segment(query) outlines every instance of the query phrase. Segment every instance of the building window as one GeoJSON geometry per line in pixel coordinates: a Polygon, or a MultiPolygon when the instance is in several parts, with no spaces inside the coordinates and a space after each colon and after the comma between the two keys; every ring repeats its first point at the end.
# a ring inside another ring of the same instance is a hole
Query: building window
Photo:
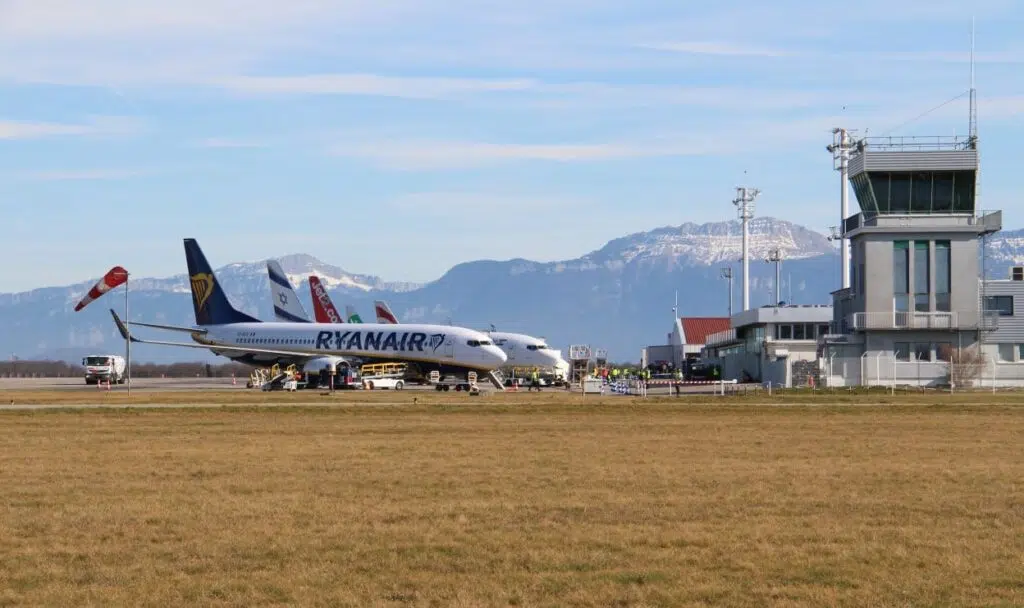
{"type": "Polygon", "coordinates": [[[915,360],[920,361],[932,361],[932,353],[931,349],[932,347],[930,343],[917,343],[915,346],[915,360]]]}
{"type": "Polygon", "coordinates": [[[951,309],[950,291],[951,283],[951,256],[950,241],[935,241],[936,305],[936,311],[949,312],[951,309]]]}
{"type": "Polygon", "coordinates": [[[920,172],[912,174],[912,198],[910,206],[912,213],[919,214],[927,214],[931,212],[932,180],[932,174],[925,172],[920,172]]]}
{"type": "Polygon", "coordinates": [[[975,205],[974,195],[975,195],[976,172],[972,171],[956,171],[954,176],[953,213],[973,213],[975,205]]]}
{"type": "Polygon", "coordinates": [[[998,362],[1013,362],[1015,353],[1015,344],[1007,344],[998,344],[998,362]]]}
{"type": "Polygon", "coordinates": [[[776,338],[782,340],[791,340],[793,334],[791,325],[776,325],[776,338]]]}
{"type": "Polygon", "coordinates": [[[829,334],[830,324],[818,324],[818,332],[816,336],[821,337],[829,334]]]}
{"type": "Polygon", "coordinates": [[[1013,316],[1013,296],[988,296],[986,299],[985,311],[990,312],[997,312],[999,316],[1013,316]]]}
{"type": "Polygon", "coordinates": [[[863,294],[865,293],[865,275],[864,277],[865,269],[865,265],[862,261],[859,265],[859,271],[858,275],[859,285],[858,293],[863,294]]]}
{"type": "Polygon", "coordinates": [[[894,345],[894,354],[897,361],[910,361],[910,343],[906,342],[896,342],[894,345]]]}
{"type": "Polygon", "coordinates": [[[954,173],[950,172],[935,172],[933,176],[932,205],[932,211],[936,213],[948,213],[952,211],[953,203],[954,173]]]}
{"type": "Polygon", "coordinates": [[[1024,344],[1016,344],[1017,348],[1018,360],[1020,361],[1024,361],[1024,344]]]}
{"type": "Polygon", "coordinates": [[[896,312],[904,312],[909,311],[909,241],[894,241],[893,275],[894,303],[896,312]]]}
{"type": "Polygon", "coordinates": [[[918,312],[928,312],[930,309],[929,294],[930,281],[929,244],[927,241],[916,241],[914,244],[914,282],[915,290],[914,305],[914,310],[918,312]]]}
{"type": "Polygon", "coordinates": [[[905,214],[910,211],[911,189],[911,173],[907,172],[895,172],[890,174],[890,196],[888,209],[891,214],[905,214]]]}
{"type": "Polygon", "coordinates": [[[879,212],[884,213],[889,212],[890,189],[890,177],[889,173],[870,172],[870,183],[879,212]]]}
{"type": "Polygon", "coordinates": [[[952,355],[952,343],[936,343],[936,356],[937,360],[942,361],[951,361],[952,355]]]}

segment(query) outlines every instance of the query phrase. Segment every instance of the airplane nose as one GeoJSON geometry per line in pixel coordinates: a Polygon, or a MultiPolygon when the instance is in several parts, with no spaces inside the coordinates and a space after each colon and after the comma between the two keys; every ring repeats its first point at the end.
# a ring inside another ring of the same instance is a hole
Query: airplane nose
{"type": "Polygon", "coordinates": [[[495,367],[499,367],[504,364],[507,360],[507,355],[501,349],[496,346],[488,346],[488,351],[491,356],[490,358],[493,363],[495,367]]]}

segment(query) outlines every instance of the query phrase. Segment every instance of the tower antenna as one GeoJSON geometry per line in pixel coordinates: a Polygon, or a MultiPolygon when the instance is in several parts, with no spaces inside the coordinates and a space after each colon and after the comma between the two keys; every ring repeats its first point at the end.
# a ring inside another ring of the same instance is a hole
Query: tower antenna
{"type": "Polygon", "coordinates": [[[972,15],[971,45],[970,58],[970,86],[969,109],[969,143],[974,147],[977,137],[977,108],[975,78],[975,19],[972,15]]]}

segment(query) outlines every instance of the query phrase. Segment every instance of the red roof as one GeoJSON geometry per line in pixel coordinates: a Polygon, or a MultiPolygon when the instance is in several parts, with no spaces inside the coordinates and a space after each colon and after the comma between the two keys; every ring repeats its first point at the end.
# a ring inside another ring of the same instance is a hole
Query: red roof
{"type": "Polygon", "coordinates": [[[706,344],[707,337],[718,332],[725,331],[731,328],[730,318],[726,317],[685,317],[680,319],[682,324],[685,344],[694,345],[701,345],[706,344]]]}

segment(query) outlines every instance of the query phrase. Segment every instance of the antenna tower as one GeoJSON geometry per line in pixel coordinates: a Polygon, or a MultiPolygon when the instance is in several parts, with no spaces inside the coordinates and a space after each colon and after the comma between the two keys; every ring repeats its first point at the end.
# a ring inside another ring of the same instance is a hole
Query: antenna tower
{"type": "Polygon", "coordinates": [[[776,280],[775,285],[775,302],[772,304],[777,307],[780,305],[782,299],[781,284],[781,263],[784,259],[784,255],[781,249],[777,248],[772,250],[765,261],[769,263],[775,263],[776,280]]]}
{"type": "Polygon", "coordinates": [[[976,147],[977,133],[977,106],[975,80],[975,20],[972,16],[971,46],[970,61],[970,85],[969,108],[969,140],[972,147],[976,147]]]}
{"type": "Polygon", "coordinates": [[[736,187],[737,197],[732,202],[737,208],[739,217],[742,223],[742,267],[743,311],[749,310],[749,254],[748,246],[749,236],[749,220],[754,217],[754,202],[760,192],[757,188],[741,187],[736,187]]]}

